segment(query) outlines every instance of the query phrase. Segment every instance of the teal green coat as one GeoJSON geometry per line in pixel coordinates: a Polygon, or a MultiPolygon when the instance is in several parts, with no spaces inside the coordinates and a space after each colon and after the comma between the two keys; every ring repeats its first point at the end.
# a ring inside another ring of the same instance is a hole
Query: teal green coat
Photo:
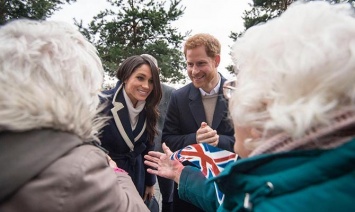
{"type": "Polygon", "coordinates": [[[265,212],[276,211],[284,212],[293,211],[337,211],[355,211],[355,138],[349,142],[335,149],[329,150],[295,151],[286,153],[270,154],[253,157],[239,160],[229,166],[217,177],[207,180],[204,177],[198,169],[193,167],[185,167],[180,177],[179,190],[179,197],[200,207],[206,211],[261,211],[265,212]],[[224,201],[221,206],[218,204],[213,186],[215,181],[219,188],[225,195],[224,201]]]}

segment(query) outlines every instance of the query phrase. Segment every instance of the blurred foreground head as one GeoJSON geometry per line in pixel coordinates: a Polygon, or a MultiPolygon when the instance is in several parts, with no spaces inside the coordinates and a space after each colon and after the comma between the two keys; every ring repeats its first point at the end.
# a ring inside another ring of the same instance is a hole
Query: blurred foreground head
{"type": "MultiPolygon", "coordinates": [[[[287,134],[293,139],[302,137],[314,127],[332,125],[335,115],[348,111],[355,112],[355,29],[354,8],[349,4],[330,4],[324,1],[293,3],[281,16],[265,23],[251,28],[237,41],[233,47],[232,54],[235,66],[238,70],[236,90],[233,95],[230,104],[231,115],[235,126],[253,128],[262,132],[263,136],[269,137],[278,133],[283,132],[287,134]]],[[[255,143],[248,148],[255,149],[259,144],[255,143]]]]}
{"type": "Polygon", "coordinates": [[[80,32],[70,25],[64,23],[45,21],[15,20],[0,28],[0,131],[23,131],[44,128],[74,133],[85,141],[96,139],[96,134],[103,122],[97,119],[98,94],[103,80],[103,68],[94,46],[88,42],[80,32]]]}

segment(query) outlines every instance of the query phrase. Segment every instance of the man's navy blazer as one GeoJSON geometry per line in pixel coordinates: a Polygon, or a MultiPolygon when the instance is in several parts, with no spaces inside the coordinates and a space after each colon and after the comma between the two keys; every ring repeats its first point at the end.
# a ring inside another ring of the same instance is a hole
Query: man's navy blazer
{"type": "MultiPolygon", "coordinates": [[[[200,90],[191,83],[173,92],[169,104],[163,130],[162,139],[172,151],[176,151],[191,144],[196,144],[196,132],[200,127],[202,122],[206,122],[206,118],[200,90]]],[[[221,74],[221,83],[218,94],[219,93],[213,117],[213,120],[211,128],[217,131],[219,138],[219,142],[217,147],[233,152],[234,140],[235,142],[233,124],[229,118],[228,107],[228,101],[223,96],[223,84],[226,80],[221,74]]]]}

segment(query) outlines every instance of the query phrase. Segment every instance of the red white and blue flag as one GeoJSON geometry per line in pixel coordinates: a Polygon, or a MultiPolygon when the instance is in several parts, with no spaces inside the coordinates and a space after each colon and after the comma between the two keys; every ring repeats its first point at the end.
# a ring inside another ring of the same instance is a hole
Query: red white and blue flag
{"type": "MultiPolygon", "coordinates": [[[[208,179],[217,176],[228,164],[232,163],[237,160],[238,155],[232,152],[225,150],[220,149],[204,143],[196,144],[186,146],[186,147],[175,152],[171,155],[171,159],[180,161],[182,163],[188,161],[192,165],[200,169],[204,176],[208,179]]],[[[219,190],[215,182],[214,184],[217,198],[220,205],[222,203],[224,198],[224,194],[219,190]]]]}

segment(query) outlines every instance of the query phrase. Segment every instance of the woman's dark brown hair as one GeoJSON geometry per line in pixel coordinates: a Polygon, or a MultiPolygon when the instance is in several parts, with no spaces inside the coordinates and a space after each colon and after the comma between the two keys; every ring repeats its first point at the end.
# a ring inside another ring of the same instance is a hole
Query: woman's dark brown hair
{"type": "Polygon", "coordinates": [[[153,61],[146,57],[143,57],[139,55],[135,55],[125,59],[119,67],[116,73],[116,77],[122,82],[125,82],[133,73],[136,69],[145,64],[150,66],[152,74],[153,85],[153,89],[150,95],[147,97],[145,107],[147,119],[147,125],[146,129],[148,134],[148,139],[150,144],[154,144],[154,138],[157,133],[156,127],[159,116],[158,109],[158,105],[162,97],[162,93],[159,75],[159,68],[155,65],[153,61]]]}

